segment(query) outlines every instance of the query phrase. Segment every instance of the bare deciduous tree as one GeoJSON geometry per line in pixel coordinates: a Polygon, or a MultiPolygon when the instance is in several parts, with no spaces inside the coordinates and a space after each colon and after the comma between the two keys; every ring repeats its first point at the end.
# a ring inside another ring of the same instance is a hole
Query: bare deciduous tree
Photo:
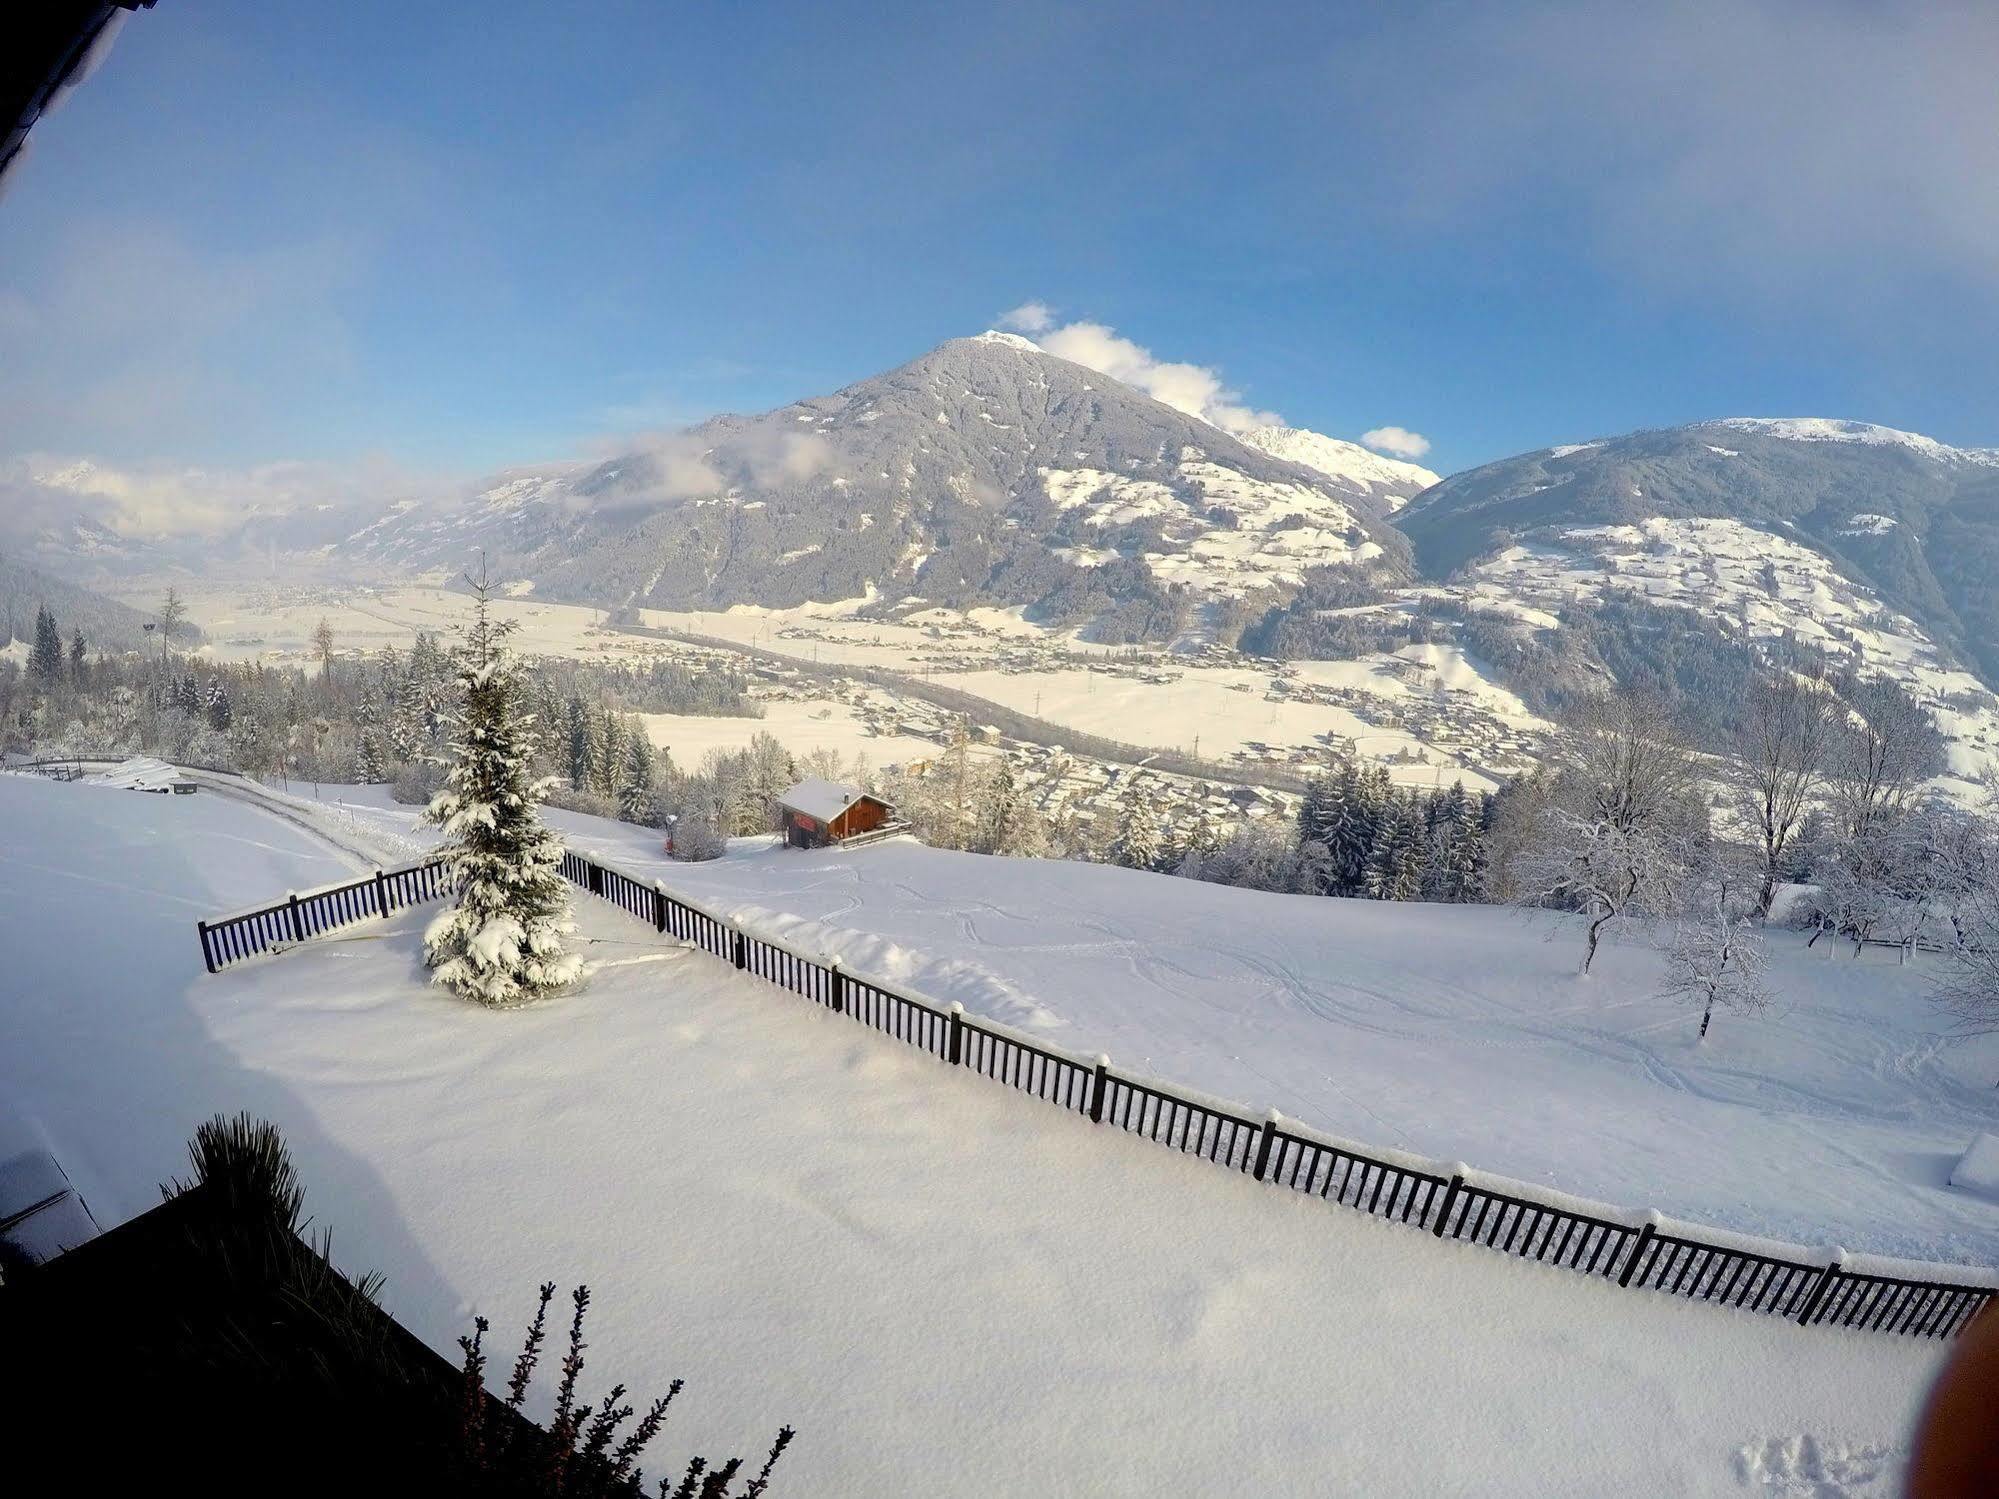
{"type": "Polygon", "coordinates": [[[1759,681],[1748,696],[1737,737],[1732,779],[1739,813],[1755,834],[1762,873],[1756,908],[1766,918],[1774,900],[1781,863],[1823,779],[1837,729],[1836,703],[1823,685],[1786,671],[1759,681]]]}
{"type": "MultiPolygon", "coordinates": [[[[1945,866],[1947,913],[1946,964],[1936,980],[1937,998],[1957,1017],[1958,1029],[1965,1034],[1999,1033],[1999,823],[1989,819],[1965,819],[1954,835],[1943,844],[1938,862],[1945,866]]],[[[1999,791],[1988,804],[1992,814],[1999,815],[1999,791]]]]}
{"type": "Polygon", "coordinates": [[[1654,698],[1621,693],[1590,701],[1570,720],[1550,805],[1540,810],[1526,847],[1513,860],[1521,899],[1527,904],[1565,906],[1580,910],[1586,918],[1582,972],[1589,973],[1604,933],[1627,916],[1673,910],[1693,853],[1696,774],[1694,759],[1669,711],[1654,698]]]}
{"type": "Polygon", "coordinates": [[[1766,964],[1762,940],[1723,879],[1705,879],[1669,932],[1663,949],[1667,975],[1665,994],[1701,1007],[1699,1039],[1705,1041],[1716,1008],[1755,1012],[1767,1006],[1770,996],[1765,981],[1766,964]]]}
{"type": "Polygon", "coordinates": [[[1891,680],[1848,678],[1839,683],[1839,694],[1848,707],[1838,734],[1827,789],[1848,837],[1859,838],[1905,811],[1918,787],[1944,768],[1943,740],[1928,712],[1891,680]]]}

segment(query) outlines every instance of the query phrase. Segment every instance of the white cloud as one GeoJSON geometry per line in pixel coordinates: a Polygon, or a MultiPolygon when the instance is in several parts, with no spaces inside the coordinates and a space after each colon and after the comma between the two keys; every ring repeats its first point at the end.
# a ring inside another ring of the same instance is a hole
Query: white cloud
{"type": "Polygon", "coordinates": [[[1042,333],[1054,325],[1054,312],[1044,302],[1030,300],[1001,315],[998,321],[1000,327],[1031,335],[1042,333]]]}
{"type": "Polygon", "coordinates": [[[1367,447],[1404,459],[1418,459],[1431,449],[1431,442],[1423,435],[1400,426],[1390,425],[1372,429],[1362,434],[1360,440],[1367,447]]]}
{"type": "Polygon", "coordinates": [[[1218,371],[1208,366],[1158,360],[1151,351],[1098,322],[1079,321],[1056,327],[1035,329],[1041,347],[1049,353],[1103,373],[1189,415],[1196,416],[1232,433],[1258,426],[1284,424],[1276,413],[1254,410],[1243,403],[1240,394],[1225,385],[1218,371]]]}
{"type": "Polygon", "coordinates": [[[275,517],[369,506],[395,494],[436,487],[436,479],[382,459],[365,457],[339,463],[283,461],[232,470],[168,464],[113,465],[86,459],[32,453],[0,464],[0,502],[9,528],[17,535],[32,535],[37,529],[61,530],[76,520],[88,521],[130,541],[155,541],[221,535],[251,516],[275,517]]]}

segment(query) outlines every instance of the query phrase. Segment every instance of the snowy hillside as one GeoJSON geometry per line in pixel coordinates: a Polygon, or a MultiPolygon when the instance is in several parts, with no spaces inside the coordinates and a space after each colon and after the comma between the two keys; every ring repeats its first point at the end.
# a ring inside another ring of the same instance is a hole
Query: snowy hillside
{"type": "MultiPolygon", "coordinates": [[[[1912,1257],[1990,1263],[1999,1256],[1999,1207],[1947,1187],[1948,1166],[1972,1136],[1999,1128],[1999,1038],[1949,1045],[1946,1018],[1927,1001],[1925,973],[1877,952],[1857,961],[1785,932],[1771,938],[1775,1006],[1763,1017],[1728,1017],[1698,1046],[1694,1018],[1662,997],[1660,960],[1635,933],[1581,981],[1570,918],[1487,907],[1405,905],[1268,895],[1096,865],[987,858],[896,842],[853,855],[800,853],[745,839],[727,861],[697,866],[665,861],[653,831],[557,811],[550,817],[579,846],[789,934],[794,941],[1009,1024],[1043,1029],[1059,1043],[1360,1139],[1739,1230],[1912,1257]]],[[[412,815],[372,787],[330,797],[345,837],[371,826],[406,849],[412,815]]]]}
{"type": "Polygon", "coordinates": [[[1830,420],[1737,418],[1541,450],[1453,475],[1397,515],[1426,572],[1438,579],[1503,547],[1578,527],[1638,525],[1658,519],[1733,520],[1820,553],[1846,584],[1915,621],[1939,648],[1999,686],[1999,475],[1999,451],[1951,447],[1928,437],[1863,423],[1830,420]]]}
{"type": "Polygon", "coordinates": [[[1439,482],[1439,475],[1416,464],[1385,457],[1359,445],[1304,429],[1264,425],[1239,434],[1244,443],[1280,458],[1298,463],[1354,487],[1356,491],[1381,503],[1388,511],[1398,510],[1423,490],[1439,482]]]}
{"type": "MultiPolygon", "coordinates": [[[[539,1280],[587,1281],[595,1292],[591,1366],[647,1394],[685,1377],[673,1440],[710,1449],[744,1449],[784,1419],[800,1428],[784,1482],[801,1494],[1017,1494],[1022,1450],[1065,1492],[1427,1495],[1729,1494],[1805,1481],[1844,1496],[1891,1493],[1917,1401],[1941,1354],[1929,1343],[1813,1329],[1623,1291],[1268,1190],[981,1083],[659,939],[601,901],[578,909],[593,970],[579,994],[519,1012],[488,1013],[423,987],[415,913],[211,977],[200,972],[190,918],[324,876],[345,859],[263,812],[208,795],[173,799],[0,775],[0,817],[17,855],[0,867],[8,962],[0,1093],[108,1223],[153,1203],[193,1125],[215,1109],[249,1108],[281,1125],[343,1266],[386,1271],[388,1308],[442,1350],[482,1312],[511,1343],[539,1280]],[[99,941],[105,901],[116,901],[121,941],[99,941]]],[[[1007,941],[1006,916],[953,896],[959,916],[1007,941]]],[[[1466,1047],[1507,1067],[1519,1053],[1486,1037],[1466,1047]]],[[[1660,1159],[1702,1152],[1661,1129],[1660,1159]]],[[[1404,1092],[1451,1098],[1418,1070],[1404,1092]]]]}
{"type": "Polygon", "coordinates": [[[1999,700],[1979,678],[1948,661],[1919,623],[1885,606],[1873,591],[1849,579],[1823,552],[1794,540],[1786,528],[1764,529],[1725,519],[1655,517],[1635,524],[1567,528],[1530,544],[1513,545],[1473,566],[1460,588],[1470,605],[1534,622],[1553,622],[1562,608],[1614,594],[1697,613],[1741,638],[1794,641],[1822,649],[1833,663],[1897,682],[1927,708],[1947,738],[1951,775],[1969,784],[1999,773],[1999,700]]]}

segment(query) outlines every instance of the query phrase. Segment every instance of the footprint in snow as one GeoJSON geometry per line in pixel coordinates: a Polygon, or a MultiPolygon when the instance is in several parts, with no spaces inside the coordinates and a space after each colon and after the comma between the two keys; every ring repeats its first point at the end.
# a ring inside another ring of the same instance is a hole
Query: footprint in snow
{"type": "Polygon", "coordinates": [[[1891,1499],[1899,1493],[1906,1452],[1885,1445],[1845,1446],[1803,1434],[1752,1443],[1741,1448],[1734,1457],[1737,1475],[1744,1488],[1777,1499],[1891,1499]]]}

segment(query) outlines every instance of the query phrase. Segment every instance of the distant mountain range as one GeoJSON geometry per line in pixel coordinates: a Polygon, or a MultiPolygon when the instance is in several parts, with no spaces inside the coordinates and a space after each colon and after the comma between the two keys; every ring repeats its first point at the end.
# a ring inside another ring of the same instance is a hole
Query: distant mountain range
{"type": "Polygon", "coordinates": [[[1232,434],[1010,333],[951,340],[913,362],[831,394],[649,440],[612,461],[515,470],[450,501],[270,505],[179,553],[118,538],[86,513],[68,523],[60,497],[97,484],[85,470],[47,476],[14,536],[0,513],[0,541],[46,569],[210,568],[229,556],[377,581],[441,568],[455,574],[482,550],[499,575],[544,597],[616,607],[697,608],[865,600],[884,611],[914,605],[1023,607],[1030,619],[1116,641],[1235,637],[1292,654],[1361,648],[1369,629],[1453,631],[1530,698],[1561,670],[1674,674],[1719,712],[1760,640],[1816,645],[1847,664],[1890,673],[1931,702],[1956,736],[1999,765],[1999,518],[1999,450],[1961,449],[1884,427],[1821,419],[1730,419],[1543,449],[1444,478],[1345,441],[1283,426],[1232,434]],[[1646,622],[1658,606],[1675,609],[1666,637],[1646,622]]]}

